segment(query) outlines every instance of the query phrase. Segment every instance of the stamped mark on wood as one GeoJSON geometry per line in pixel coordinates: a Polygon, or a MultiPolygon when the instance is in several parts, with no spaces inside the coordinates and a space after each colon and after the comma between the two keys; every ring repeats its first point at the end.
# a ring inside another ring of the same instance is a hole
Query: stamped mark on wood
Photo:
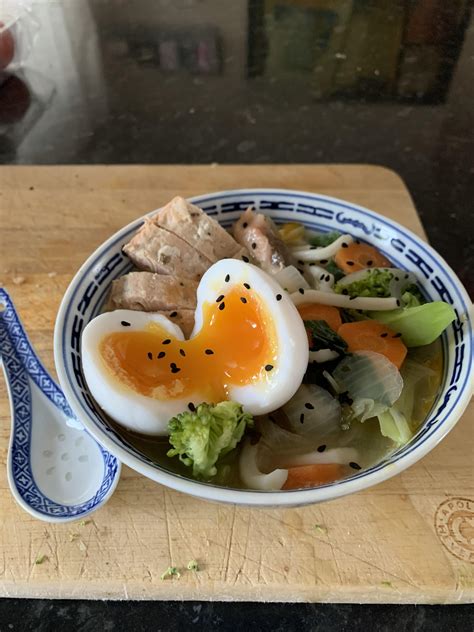
{"type": "Polygon", "coordinates": [[[474,564],[474,500],[460,497],[453,497],[446,500],[439,505],[436,511],[434,521],[435,531],[444,547],[454,556],[463,561],[474,564]]]}

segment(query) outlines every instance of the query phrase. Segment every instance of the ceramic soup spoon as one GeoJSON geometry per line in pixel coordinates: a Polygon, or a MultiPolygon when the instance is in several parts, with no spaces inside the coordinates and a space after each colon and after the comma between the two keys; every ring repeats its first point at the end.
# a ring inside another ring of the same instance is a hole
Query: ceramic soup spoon
{"type": "Polygon", "coordinates": [[[37,518],[52,522],[63,522],[82,518],[100,507],[110,498],[119,480],[121,463],[92,438],[75,418],[61,390],[48,373],[36,355],[22,326],[8,293],[0,287],[0,356],[10,399],[12,428],[7,461],[8,478],[12,494],[21,507],[37,518]]]}

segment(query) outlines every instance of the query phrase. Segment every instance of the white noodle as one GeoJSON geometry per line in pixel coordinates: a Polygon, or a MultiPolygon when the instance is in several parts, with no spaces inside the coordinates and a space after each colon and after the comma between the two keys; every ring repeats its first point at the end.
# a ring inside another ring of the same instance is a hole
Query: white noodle
{"type": "Polygon", "coordinates": [[[308,246],[304,248],[298,247],[292,248],[291,252],[296,259],[306,262],[319,261],[333,257],[342,246],[343,243],[348,244],[352,243],[354,240],[352,236],[348,234],[345,234],[336,239],[334,242],[324,247],[320,247],[308,246]]]}
{"type": "Polygon", "coordinates": [[[306,274],[312,277],[313,281],[313,288],[322,291],[332,291],[334,283],[334,276],[321,267],[316,265],[305,265],[305,270],[306,274]]]}
{"type": "Polygon", "coordinates": [[[310,303],[316,303],[344,308],[349,308],[371,311],[387,311],[397,309],[400,305],[396,298],[360,297],[352,298],[347,295],[339,294],[317,290],[305,290],[303,294],[299,292],[291,293],[290,297],[296,306],[301,304],[310,303]]]}

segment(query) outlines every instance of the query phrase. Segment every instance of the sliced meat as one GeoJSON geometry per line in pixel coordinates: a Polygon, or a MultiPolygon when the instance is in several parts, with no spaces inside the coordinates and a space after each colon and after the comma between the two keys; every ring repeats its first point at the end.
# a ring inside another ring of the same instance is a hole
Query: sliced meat
{"type": "Polygon", "coordinates": [[[286,266],[292,264],[292,258],[283,241],[279,238],[277,229],[271,219],[260,213],[255,213],[250,207],[241,216],[238,221],[233,224],[233,233],[236,240],[243,246],[247,248],[251,255],[261,266],[265,270],[270,273],[274,274],[278,272],[286,266]]]}
{"type": "Polygon", "coordinates": [[[112,282],[112,286],[107,306],[109,310],[120,309],[127,309],[150,312],[185,310],[190,310],[193,314],[196,307],[196,300],[197,282],[189,279],[140,271],[142,272],[131,272],[112,282]]]}
{"type": "Polygon", "coordinates": [[[194,248],[174,234],[157,226],[152,220],[147,219],[144,224],[134,236],[129,243],[124,246],[123,250],[138,269],[163,274],[167,274],[199,280],[212,263],[194,248]]]}
{"type": "Polygon", "coordinates": [[[232,258],[241,247],[230,234],[215,220],[198,207],[191,204],[182,197],[176,197],[152,217],[152,221],[158,226],[168,231],[178,237],[197,250],[200,254],[208,259],[213,263],[223,258],[232,258]]]}

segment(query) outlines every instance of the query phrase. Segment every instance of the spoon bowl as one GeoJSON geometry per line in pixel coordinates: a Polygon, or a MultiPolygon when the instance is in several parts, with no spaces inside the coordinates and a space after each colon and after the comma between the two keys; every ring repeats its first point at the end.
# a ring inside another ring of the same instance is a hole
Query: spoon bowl
{"type": "Polygon", "coordinates": [[[110,498],[119,480],[121,463],[92,438],[74,416],[62,392],[43,366],[33,350],[10,298],[6,291],[0,288],[0,355],[10,400],[12,425],[7,464],[8,478],[12,494],[21,507],[37,518],[52,522],[62,522],[82,518],[99,508],[110,498]]]}

